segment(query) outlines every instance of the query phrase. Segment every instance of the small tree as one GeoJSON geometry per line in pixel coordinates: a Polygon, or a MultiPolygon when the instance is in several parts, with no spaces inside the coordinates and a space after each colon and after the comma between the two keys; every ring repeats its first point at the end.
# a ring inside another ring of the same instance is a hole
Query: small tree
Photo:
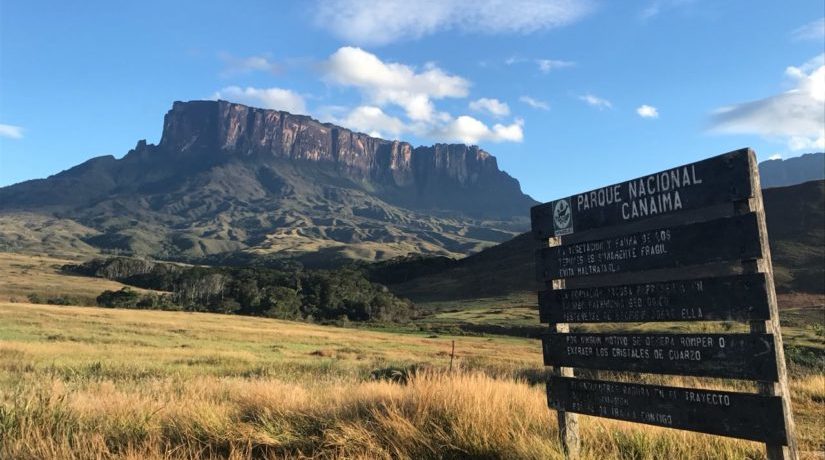
{"type": "Polygon", "coordinates": [[[258,287],[257,280],[254,278],[247,278],[239,281],[236,287],[235,297],[242,307],[250,311],[256,311],[261,304],[261,293],[258,287]]]}
{"type": "Polygon", "coordinates": [[[275,287],[268,287],[263,290],[261,305],[265,316],[282,319],[295,319],[300,317],[301,299],[295,290],[285,287],[277,286],[275,287]]]}

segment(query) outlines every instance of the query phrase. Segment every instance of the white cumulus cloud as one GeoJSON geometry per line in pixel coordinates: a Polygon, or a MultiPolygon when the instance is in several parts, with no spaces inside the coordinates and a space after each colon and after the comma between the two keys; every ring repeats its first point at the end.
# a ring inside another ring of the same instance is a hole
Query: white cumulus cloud
{"type": "Polygon", "coordinates": [[[260,88],[250,87],[242,88],[238,86],[229,86],[218,91],[212,96],[216,99],[223,99],[256,107],[290,112],[296,114],[306,114],[306,107],[304,99],[301,95],[290,90],[278,88],[260,88]]]}
{"type": "Polygon", "coordinates": [[[799,27],[791,32],[791,36],[796,40],[821,40],[825,39],[825,17],[818,19],[799,27]]]}
{"type": "MultiPolygon", "coordinates": [[[[490,126],[468,115],[455,116],[436,107],[436,102],[447,98],[464,99],[468,97],[471,84],[466,78],[449,73],[431,62],[418,67],[396,62],[385,62],[376,55],[357,47],[341,47],[320,64],[322,79],[328,84],[357,91],[362,97],[361,103],[354,106],[324,105],[315,108],[314,113],[322,119],[376,137],[389,137],[397,139],[409,133],[422,139],[439,141],[475,143],[482,142],[520,142],[524,139],[523,120],[516,118],[510,123],[497,123],[490,126]]],[[[304,97],[289,89],[227,86],[214,93],[212,97],[264,108],[300,113],[308,113],[304,97]]],[[[509,104],[495,98],[480,98],[468,102],[468,107],[472,110],[500,118],[511,115],[509,104]]],[[[264,70],[270,61],[249,61],[240,67],[264,70]]],[[[532,101],[540,106],[541,101],[532,101]]]]}
{"type": "Polygon", "coordinates": [[[23,128],[18,126],[11,125],[5,124],[0,124],[0,137],[15,139],[19,139],[23,138],[23,128]]]}
{"type": "Polygon", "coordinates": [[[785,139],[790,150],[825,149],[825,54],[822,54],[797,67],[792,65],[786,69],[785,74],[794,87],[787,91],[760,99],[718,108],[711,114],[711,132],[734,134],[756,134],[764,137],[785,139]]]}
{"type": "Polygon", "coordinates": [[[817,137],[791,136],[788,140],[788,148],[794,151],[811,150],[818,150],[820,151],[825,150],[825,134],[822,134],[817,137]]]}
{"type": "Polygon", "coordinates": [[[659,114],[657,108],[646,104],[645,104],[635,109],[638,115],[643,118],[658,118],[659,114]]]}
{"type": "Polygon", "coordinates": [[[498,117],[508,116],[510,113],[510,109],[507,103],[498,100],[494,98],[480,98],[469,103],[469,108],[474,111],[488,113],[493,116],[498,117]]]}
{"type": "Polygon", "coordinates": [[[461,0],[383,0],[378,2],[371,0],[318,0],[316,4],[316,24],[348,42],[365,45],[381,45],[403,40],[416,39],[446,30],[459,30],[465,32],[488,34],[524,34],[561,27],[581,19],[593,9],[592,0],[478,0],[471,3],[461,0]]]}
{"type": "Polygon", "coordinates": [[[775,153],[768,158],[768,160],[782,160],[783,156],[779,153],[775,153]]]}
{"type": "MultiPolygon", "coordinates": [[[[341,125],[377,136],[382,135],[399,136],[403,134],[412,134],[419,137],[439,141],[456,141],[474,143],[485,141],[498,142],[508,141],[519,142],[523,139],[523,122],[518,119],[510,124],[498,123],[490,126],[468,115],[456,116],[436,108],[436,102],[445,99],[462,99],[468,96],[471,83],[463,77],[449,73],[431,62],[419,68],[396,62],[385,62],[376,55],[357,47],[341,47],[322,64],[323,78],[327,83],[360,91],[364,103],[346,112],[337,110],[330,120],[341,125]]],[[[509,116],[511,110],[506,103],[494,98],[481,98],[468,103],[470,109],[499,117],[509,116]]]]}
{"type": "Polygon", "coordinates": [[[589,105],[597,108],[601,110],[612,108],[612,104],[609,100],[598,97],[592,94],[588,93],[579,97],[579,99],[583,101],[589,105]]]}
{"type": "Polygon", "coordinates": [[[546,102],[529,96],[523,95],[518,99],[522,102],[533,108],[543,110],[550,110],[550,105],[546,102]]]}
{"type": "Polygon", "coordinates": [[[381,108],[373,106],[360,106],[353,109],[344,119],[336,119],[334,122],[357,131],[365,132],[374,137],[384,137],[388,135],[395,137],[401,134],[409,131],[409,129],[401,119],[386,114],[381,108]]]}
{"type": "Polygon", "coordinates": [[[462,115],[432,132],[431,135],[437,139],[450,142],[457,141],[468,144],[476,144],[481,141],[504,142],[502,141],[521,142],[523,139],[523,120],[517,120],[510,125],[496,124],[491,128],[486,125],[482,122],[470,116],[462,115]]]}
{"type": "Polygon", "coordinates": [[[385,63],[373,54],[356,47],[342,47],[331,56],[324,65],[326,80],[332,83],[359,88],[374,105],[394,104],[403,108],[411,120],[428,121],[437,116],[432,100],[450,97],[459,98],[467,96],[470,84],[466,79],[447,73],[433,64],[428,64],[420,73],[412,67],[398,63],[385,63]]]}

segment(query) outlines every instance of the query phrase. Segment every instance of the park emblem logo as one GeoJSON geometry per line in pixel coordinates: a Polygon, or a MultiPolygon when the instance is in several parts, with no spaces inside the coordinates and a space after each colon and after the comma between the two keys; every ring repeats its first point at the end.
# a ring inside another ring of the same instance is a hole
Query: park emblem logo
{"type": "Polygon", "coordinates": [[[560,236],[573,233],[572,213],[569,199],[565,198],[558,200],[554,205],[553,210],[554,236],[560,236]]]}

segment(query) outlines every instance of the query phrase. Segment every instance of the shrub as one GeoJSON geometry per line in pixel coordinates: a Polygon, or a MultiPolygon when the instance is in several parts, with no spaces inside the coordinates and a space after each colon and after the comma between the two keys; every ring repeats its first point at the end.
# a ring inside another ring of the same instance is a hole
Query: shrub
{"type": "Polygon", "coordinates": [[[136,307],[140,299],[140,295],[127,287],[125,287],[117,291],[108,290],[99,295],[96,300],[98,305],[104,307],[136,307]]]}
{"type": "Polygon", "coordinates": [[[73,305],[83,305],[89,303],[83,299],[63,294],[51,295],[44,295],[33,293],[27,296],[29,302],[37,304],[64,305],[62,306],[73,305]]]}
{"type": "Polygon", "coordinates": [[[137,302],[136,307],[143,309],[168,310],[178,310],[180,309],[173,301],[170,295],[149,293],[141,297],[139,301],[137,302]]]}

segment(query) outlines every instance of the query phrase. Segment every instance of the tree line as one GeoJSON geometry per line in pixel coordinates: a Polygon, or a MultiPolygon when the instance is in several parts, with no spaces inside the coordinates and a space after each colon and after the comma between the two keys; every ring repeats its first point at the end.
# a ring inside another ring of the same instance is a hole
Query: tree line
{"type": "Polygon", "coordinates": [[[109,307],[186,310],[267,316],[275,318],[314,321],[338,320],[396,322],[409,320],[416,312],[414,305],[408,300],[396,297],[385,286],[369,281],[361,270],[352,267],[333,270],[279,269],[263,267],[214,267],[190,266],[123,257],[114,257],[105,259],[96,259],[77,265],[64,265],[63,270],[76,274],[99,277],[118,281],[133,287],[156,291],[143,294],[127,287],[118,291],[105,291],[96,299],[99,305],[109,307]]]}

